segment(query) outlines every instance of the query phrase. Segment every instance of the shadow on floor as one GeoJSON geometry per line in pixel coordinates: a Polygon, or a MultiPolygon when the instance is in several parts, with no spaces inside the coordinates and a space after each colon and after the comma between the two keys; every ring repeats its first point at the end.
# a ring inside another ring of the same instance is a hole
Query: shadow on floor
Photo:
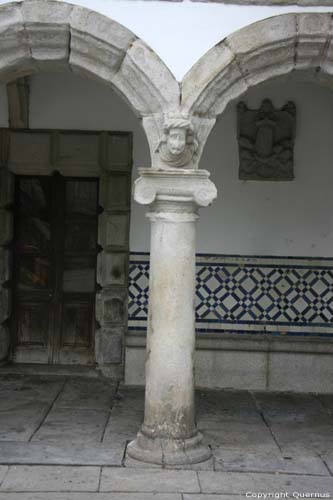
{"type": "MultiPolygon", "coordinates": [[[[37,376],[3,375],[0,379],[0,464],[59,465],[100,465],[136,467],[153,467],[126,458],[126,444],[134,438],[143,419],[144,389],[124,387],[118,389],[116,385],[106,379],[62,376],[37,376]]],[[[274,393],[222,390],[214,391],[198,390],[197,395],[197,422],[206,442],[212,448],[213,457],[209,462],[181,468],[230,472],[253,472],[326,475],[333,474],[333,395],[274,393]]]]}

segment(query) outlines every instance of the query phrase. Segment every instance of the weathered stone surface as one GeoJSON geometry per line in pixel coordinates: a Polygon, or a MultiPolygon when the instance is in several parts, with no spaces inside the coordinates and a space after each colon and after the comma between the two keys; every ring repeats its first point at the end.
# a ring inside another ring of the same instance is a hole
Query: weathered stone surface
{"type": "Polygon", "coordinates": [[[102,410],[70,407],[72,408],[55,407],[48,415],[42,426],[33,437],[33,442],[46,442],[55,444],[60,442],[71,443],[95,443],[101,440],[108,416],[108,412],[106,409],[102,410]]]}
{"type": "Polygon", "coordinates": [[[117,327],[103,327],[96,331],[95,338],[95,345],[96,359],[97,363],[101,364],[116,363],[121,363],[123,354],[124,327],[117,327]]]}
{"type": "Polygon", "coordinates": [[[10,79],[14,79],[14,76],[35,69],[34,63],[31,59],[30,51],[26,33],[24,29],[24,24],[20,4],[1,5],[0,36],[2,40],[0,51],[0,76],[10,79]]]}
{"type": "Polygon", "coordinates": [[[32,132],[33,133],[16,131],[11,133],[10,138],[10,142],[11,146],[9,152],[9,166],[15,170],[15,166],[22,165],[26,168],[34,164],[35,169],[44,169],[49,166],[51,161],[50,156],[51,137],[49,133],[45,132],[38,133],[32,132]]]}
{"type": "MultiPolygon", "coordinates": [[[[160,195],[170,195],[176,200],[178,195],[183,202],[183,197],[187,197],[186,202],[191,202],[201,206],[208,206],[217,197],[217,191],[214,185],[209,179],[209,172],[205,170],[181,170],[169,172],[167,171],[161,172],[150,169],[140,169],[140,177],[135,181],[134,190],[134,199],[139,203],[145,205],[149,205],[157,201],[160,195]]],[[[184,210],[179,210],[178,213],[186,212],[187,205],[184,205],[184,210]]]]}
{"type": "Polygon", "coordinates": [[[0,168],[0,208],[7,207],[13,201],[14,193],[14,175],[5,168],[0,168]]]}
{"type": "Polygon", "coordinates": [[[136,40],[128,50],[119,70],[112,80],[112,82],[117,88],[130,102],[136,112],[141,116],[146,114],[177,110],[179,105],[180,93],[179,85],[174,78],[170,71],[152,50],[142,40],[136,40]],[[146,83],[145,87],[142,84],[143,77],[146,83]]]}
{"type": "Polygon", "coordinates": [[[35,401],[46,402],[51,404],[58,394],[66,380],[60,376],[55,377],[31,376],[27,374],[23,377],[1,376],[0,392],[2,399],[0,403],[0,409],[4,409],[4,404],[9,403],[8,409],[13,402],[35,401]]]}
{"type": "Polygon", "coordinates": [[[126,134],[122,134],[107,134],[107,148],[106,161],[104,166],[108,170],[116,170],[127,171],[131,169],[132,163],[132,135],[127,133],[126,134]]]}
{"type": "Polygon", "coordinates": [[[78,378],[76,379],[72,379],[68,381],[56,402],[56,408],[74,408],[100,410],[106,410],[110,409],[116,386],[111,381],[105,380],[96,380],[92,379],[88,380],[78,378]]]}
{"type": "Polygon", "coordinates": [[[187,109],[191,109],[194,104],[196,109],[202,114],[215,115],[221,113],[224,108],[227,104],[229,99],[242,94],[247,90],[248,86],[240,70],[234,54],[225,42],[221,42],[206,53],[190,70],[184,77],[182,83],[182,104],[187,109]]]}
{"type": "Polygon", "coordinates": [[[123,26],[109,18],[88,9],[59,2],[44,1],[42,5],[35,1],[1,6],[0,36],[3,35],[0,52],[0,76],[7,81],[30,74],[40,69],[65,69],[69,66],[75,71],[93,76],[113,85],[125,98],[139,115],[156,112],[177,107],[179,103],[179,86],[172,74],[154,52],[123,26]]]}
{"type": "Polygon", "coordinates": [[[8,467],[5,465],[1,465],[0,468],[0,484],[1,484],[5,476],[8,471],[8,467]]]}
{"type": "Polygon", "coordinates": [[[8,210],[4,209],[0,209],[0,246],[3,246],[8,244],[12,240],[13,234],[13,218],[12,213],[8,210]]]}
{"type": "Polygon", "coordinates": [[[75,465],[82,466],[86,465],[109,466],[121,466],[127,437],[123,441],[115,440],[111,438],[107,444],[103,444],[90,442],[86,443],[80,442],[75,443],[71,442],[58,442],[54,443],[44,442],[31,442],[27,443],[21,442],[0,442],[0,453],[1,459],[5,464],[23,465],[36,464],[59,465],[75,465]]]}
{"type": "Polygon", "coordinates": [[[7,84],[8,117],[9,127],[12,128],[29,128],[29,85],[28,78],[23,78],[21,79],[17,79],[7,84]]]}
{"type": "Polygon", "coordinates": [[[115,248],[124,249],[128,247],[129,231],[129,214],[127,213],[119,214],[104,212],[99,216],[99,229],[98,242],[104,249],[108,249],[115,248]]]}
{"type": "Polygon", "coordinates": [[[145,419],[136,439],[128,445],[127,452],[131,458],[157,464],[174,464],[195,463],[210,459],[211,451],[201,444],[202,436],[196,429],[194,410],[194,374],[193,366],[195,335],[194,316],[195,260],[195,225],[198,208],[210,204],[216,196],[216,188],[208,178],[208,172],[200,170],[187,170],[183,169],[168,171],[140,169],[141,177],[135,182],[134,197],[137,202],[146,205],[150,205],[150,210],[147,214],[152,223],[150,265],[149,298],[149,315],[147,339],[145,419]],[[165,363],[164,359],[172,359],[172,363],[165,363]]]}
{"type": "MultiPolygon", "coordinates": [[[[31,493],[27,492],[21,493],[0,493],[0,500],[182,500],[181,494],[175,493],[117,493],[99,493],[85,492],[77,493],[73,492],[53,493],[48,492],[38,493],[31,493]]],[[[201,496],[194,498],[193,500],[201,500],[201,496]]],[[[211,500],[211,498],[206,498],[203,500],[211,500]]],[[[215,498],[212,500],[216,500],[216,496],[215,498]]]]}
{"type": "Polygon", "coordinates": [[[0,248],[0,285],[1,285],[8,281],[10,277],[10,251],[6,249],[2,248],[0,248]]]}
{"type": "Polygon", "coordinates": [[[315,70],[321,66],[323,57],[325,57],[323,48],[329,40],[331,35],[331,27],[332,23],[330,13],[325,14],[323,13],[318,14],[314,13],[309,14],[305,13],[302,13],[297,16],[298,30],[298,37],[297,42],[295,68],[298,70],[315,70]]]}
{"type": "Polygon", "coordinates": [[[189,169],[194,169],[198,168],[197,158],[198,148],[197,134],[194,128],[191,117],[188,113],[180,112],[175,112],[171,113],[165,113],[163,122],[162,135],[155,149],[158,156],[159,161],[158,165],[153,164],[153,168],[170,169],[184,168],[189,169]]]}
{"type": "Polygon", "coordinates": [[[114,253],[102,252],[98,254],[97,263],[97,281],[102,287],[113,285],[125,285],[127,277],[128,253],[114,253]]]}
{"type": "Polygon", "coordinates": [[[97,171],[99,171],[100,139],[100,135],[95,133],[76,133],[75,135],[67,132],[57,132],[53,138],[53,162],[54,166],[71,167],[89,168],[97,167],[97,171]]]}
{"type": "Polygon", "coordinates": [[[100,471],[99,467],[92,467],[59,466],[55,467],[49,466],[11,466],[0,488],[1,491],[49,491],[97,491],[99,482],[100,471]]]}
{"type": "MultiPolygon", "coordinates": [[[[124,54],[133,43],[137,37],[124,26],[106,16],[104,16],[92,10],[77,6],[72,6],[72,8],[69,19],[71,28],[80,32],[85,33],[89,36],[105,42],[120,53],[124,54]]],[[[112,65],[112,61],[110,61],[110,65],[112,65]]]]}
{"type": "Polygon", "coordinates": [[[121,25],[104,16],[90,10],[75,5],[72,11],[70,18],[71,41],[70,62],[71,67],[76,70],[93,74],[106,81],[111,81],[118,70],[125,56],[127,48],[133,43],[136,38],[134,34],[121,25]]]}
{"type": "Polygon", "coordinates": [[[104,290],[96,295],[96,318],[98,322],[102,325],[111,324],[122,324],[126,322],[127,318],[127,291],[123,288],[114,288],[110,289],[104,290]]]}
{"type": "Polygon", "coordinates": [[[264,99],[260,107],[256,109],[249,109],[244,101],[239,102],[237,106],[237,120],[239,159],[239,179],[244,180],[285,181],[294,179],[294,173],[293,169],[294,163],[293,158],[296,124],[296,107],[294,103],[289,101],[280,109],[275,109],[270,99],[264,99]]]}
{"type": "Polygon", "coordinates": [[[333,477],[311,476],[306,476],[287,474],[280,474],[232,473],[204,471],[199,471],[198,474],[203,493],[216,493],[234,495],[240,494],[244,495],[248,492],[287,492],[291,497],[295,491],[304,492],[321,491],[331,493],[333,486],[333,477]]]}
{"type": "Polygon", "coordinates": [[[318,456],[307,453],[291,456],[284,458],[277,450],[266,453],[256,449],[251,452],[242,448],[226,449],[222,446],[214,450],[215,464],[215,470],[238,472],[262,472],[279,474],[283,473],[292,474],[308,474],[328,476],[329,472],[323,462],[318,456]]]}
{"type": "Polygon", "coordinates": [[[0,288],[0,323],[2,323],[8,319],[10,315],[11,309],[11,296],[10,292],[8,288],[2,288],[4,287],[0,288]]]}
{"type": "Polygon", "coordinates": [[[129,176],[125,174],[103,174],[100,179],[100,189],[99,202],[102,207],[106,210],[128,210],[130,203],[130,193],[131,191],[130,186],[131,182],[129,176]]]}
{"type": "MultiPolygon", "coordinates": [[[[182,103],[190,112],[215,116],[223,111],[228,103],[245,92],[247,88],[274,77],[291,72],[295,66],[295,51],[297,36],[296,21],[298,17],[294,14],[285,14],[254,23],[230,35],[222,42],[213,48],[186,74],[182,83],[182,103]]],[[[311,50],[307,57],[310,62],[311,56],[311,50]]]]}
{"type": "Polygon", "coordinates": [[[5,325],[0,325],[0,362],[6,359],[7,358],[10,344],[10,333],[8,327],[5,325]]]}
{"type": "Polygon", "coordinates": [[[60,2],[44,1],[42,4],[37,1],[30,1],[26,4],[22,2],[22,13],[32,58],[38,62],[38,66],[42,69],[53,68],[68,68],[69,48],[70,35],[69,30],[69,20],[73,5],[60,2]]]}
{"type": "Polygon", "coordinates": [[[156,491],[163,492],[187,492],[200,493],[200,488],[195,471],[173,471],[154,469],[141,469],[137,470],[133,469],[129,470],[121,468],[103,468],[100,491],[123,491],[146,492],[152,492],[156,491]]]}
{"type": "Polygon", "coordinates": [[[0,441],[28,441],[45,417],[49,409],[49,403],[43,402],[17,399],[17,398],[6,403],[6,406],[2,405],[2,409],[0,412],[0,441]]]}

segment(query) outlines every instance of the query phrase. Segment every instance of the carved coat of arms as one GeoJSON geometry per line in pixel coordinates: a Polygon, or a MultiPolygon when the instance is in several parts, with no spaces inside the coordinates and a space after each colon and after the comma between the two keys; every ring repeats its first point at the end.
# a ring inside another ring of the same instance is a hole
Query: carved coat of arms
{"type": "Polygon", "coordinates": [[[294,103],[290,101],[280,109],[274,109],[272,102],[268,99],[264,99],[259,109],[249,109],[244,102],[240,102],[237,107],[239,157],[240,161],[239,170],[239,178],[242,180],[254,180],[285,181],[294,179],[293,164],[293,152],[295,136],[296,120],[296,108],[294,103]]]}

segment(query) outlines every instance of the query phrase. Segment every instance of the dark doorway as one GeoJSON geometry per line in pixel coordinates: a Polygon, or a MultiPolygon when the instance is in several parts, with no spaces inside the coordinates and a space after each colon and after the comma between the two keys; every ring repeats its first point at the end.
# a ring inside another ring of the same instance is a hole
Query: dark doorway
{"type": "Polygon", "coordinates": [[[17,175],[15,181],[14,238],[14,275],[12,331],[13,337],[13,356],[15,361],[31,363],[72,364],[89,364],[94,362],[95,304],[98,209],[98,180],[94,178],[83,178],[65,177],[57,173],[51,176],[29,176],[17,175]]]}

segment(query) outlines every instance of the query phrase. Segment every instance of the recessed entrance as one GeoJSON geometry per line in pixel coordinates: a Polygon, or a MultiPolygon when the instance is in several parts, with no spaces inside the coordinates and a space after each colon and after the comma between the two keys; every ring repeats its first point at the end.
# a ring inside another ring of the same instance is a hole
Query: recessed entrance
{"type": "Polygon", "coordinates": [[[16,176],[15,184],[14,239],[14,300],[15,314],[12,322],[14,345],[14,359],[24,362],[31,362],[68,364],[75,363],[86,364],[94,361],[94,353],[95,307],[98,198],[98,180],[66,177],[57,174],[50,176],[16,176]]]}

